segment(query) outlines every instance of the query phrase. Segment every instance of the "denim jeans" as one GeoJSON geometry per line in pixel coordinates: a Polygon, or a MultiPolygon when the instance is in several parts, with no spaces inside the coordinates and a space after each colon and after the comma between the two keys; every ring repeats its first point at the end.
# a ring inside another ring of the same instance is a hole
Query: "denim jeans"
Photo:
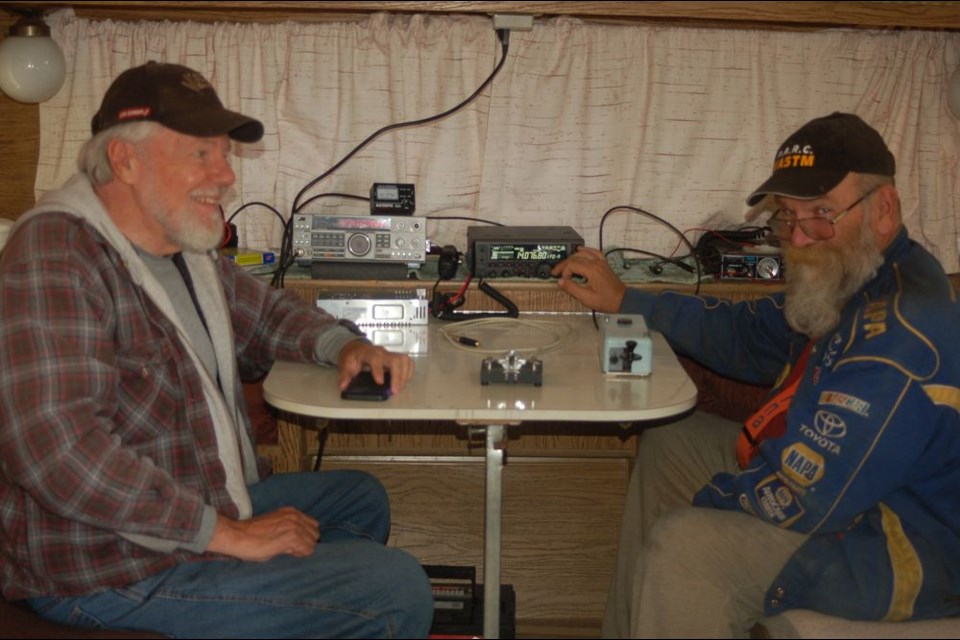
{"type": "Polygon", "coordinates": [[[30,599],[30,605],[48,619],[82,627],[150,630],[178,638],[302,638],[314,637],[403,638],[426,637],[432,621],[433,601],[429,583],[418,562],[404,551],[384,546],[389,530],[390,513],[386,492],[374,476],[354,471],[333,471],[317,473],[277,474],[249,488],[255,516],[289,505],[319,520],[322,537],[311,558],[280,556],[263,563],[216,559],[185,563],[135,584],[80,597],[47,597],[30,599]]]}

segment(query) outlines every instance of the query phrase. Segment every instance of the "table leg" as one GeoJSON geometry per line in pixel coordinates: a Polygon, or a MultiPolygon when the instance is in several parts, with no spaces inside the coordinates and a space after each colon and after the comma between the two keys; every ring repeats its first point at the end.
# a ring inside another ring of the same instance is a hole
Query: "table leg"
{"type": "Polygon", "coordinates": [[[505,462],[506,438],[506,427],[501,425],[491,425],[486,427],[486,478],[485,501],[484,592],[484,611],[483,632],[484,638],[499,638],[500,628],[501,541],[502,493],[502,473],[505,462]]]}

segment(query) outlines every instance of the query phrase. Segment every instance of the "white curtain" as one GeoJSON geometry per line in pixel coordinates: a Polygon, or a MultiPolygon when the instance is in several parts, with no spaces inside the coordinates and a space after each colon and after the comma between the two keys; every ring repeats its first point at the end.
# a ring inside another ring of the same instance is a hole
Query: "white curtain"
{"type": "MultiPolygon", "coordinates": [[[[477,218],[518,225],[569,225],[596,247],[601,216],[610,208],[625,205],[646,209],[695,238],[699,229],[735,226],[745,221],[745,197],[768,176],[778,143],[807,120],[836,111],[856,112],[880,131],[898,159],[897,179],[909,232],[951,271],[959,271],[960,123],[946,108],[946,81],[960,62],[960,34],[950,32],[843,30],[796,32],[592,24],[569,18],[536,20],[532,32],[513,32],[506,61],[496,80],[468,107],[436,123],[387,132],[300,198],[335,192],[367,196],[373,182],[410,182],[416,184],[417,216],[477,218]]],[[[472,93],[491,72],[502,54],[489,18],[481,17],[376,14],[360,22],[251,24],[95,21],[77,18],[67,9],[49,17],[54,35],[68,58],[68,81],[55,98],[41,106],[41,152],[36,188],[38,195],[61,184],[74,170],[78,148],[89,135],[90,119],[112,78],[125,69],[150,60],[182,63],[209,77],[226,105],[263,120],[267,132],[261,143],[237,146],[237,181],[228,214],[247,202],[265,202],[288,217],[297,193],[380,127],[442,113],[472,93]]],[[[669,254],[677,250],[677,234],[652,218],[623,211],[609,217],[601,244],[669,254]]],[[[281,222],[263,206],[248,206],[237,218],[242,244],[256,248],[279,247],[281,222]]],[[[466,221],[430,219],[427,236],[434,242],[464,248],[466,221]]],[[[365,203],[325,197],[314,201],[304,211],[365,215],[365,203]]]]}

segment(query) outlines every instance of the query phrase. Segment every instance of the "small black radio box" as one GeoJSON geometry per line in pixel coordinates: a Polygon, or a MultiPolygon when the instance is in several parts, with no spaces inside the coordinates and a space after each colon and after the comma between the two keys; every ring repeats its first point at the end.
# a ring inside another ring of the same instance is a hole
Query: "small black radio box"
{"type": "Polygon", "coordinates": [[[721,266],[719,274],[720,279],[727,280],[755,280],[779,282],[784,280],[784,268],[781,254],[777,252],[755,252],[735,251],[721,254],[721,266]]]}
{"type": "Polygon", "coordinates": [[[370,192],[370,214],[396,215],[411,216],[416,210],[415,194],[415,185],[407,183],[373,183],[370,192]]]}
{"type": "Polygon", "coordinates": [[[550,271],[555,264],[572,255],[585,241],[571,227],[555,226],[505,226],[499,227],[471,226],[467,228],[468,264],[473,276],[479,278],[536,278],[546,279],[550,277],[550,271]]]}

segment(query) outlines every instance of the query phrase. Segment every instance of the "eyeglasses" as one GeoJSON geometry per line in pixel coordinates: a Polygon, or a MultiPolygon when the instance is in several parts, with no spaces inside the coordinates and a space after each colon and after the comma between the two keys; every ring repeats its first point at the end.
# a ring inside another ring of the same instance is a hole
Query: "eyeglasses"
{"type": "Polygon", "coordinates": [[[879,188],[879,185],[869,190],[858,198],[855,202],[835,215],[831,209],[824,207],[817,208],[814,216],[799,219],[794,211],[784,208],[777,209],[769,219],[768,224],[773,234],[781,240],[789,240],[792,236],[795,227],[799,225],[804,234],[813,240],[830,240],[835,234],[835,227],[844,216],[856,207],[879,188]]]}

